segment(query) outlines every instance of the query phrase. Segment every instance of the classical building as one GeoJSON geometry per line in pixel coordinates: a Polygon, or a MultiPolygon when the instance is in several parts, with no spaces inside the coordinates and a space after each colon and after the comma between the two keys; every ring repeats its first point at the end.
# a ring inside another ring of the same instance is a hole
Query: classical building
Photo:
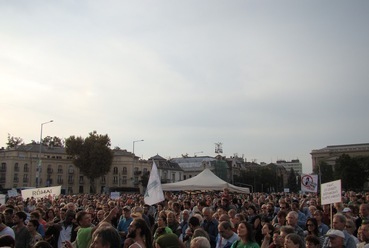
{"type": "Polygon", "coordinates": [[[216,159],[208,156],[189,157],[185,156],[185,157],[176,158],[172,158],[170,161],[175,163],[178,164],[183,171],[183,180],[185,180],[193,177],[197,175],[205,169],[208,168],[214,171],[214,167],[216,159]]]}
{"type": "MultiPolygon", "coordinates": [[[[36,187],[37,169],[41,154],[42,163],[39,182],[40,187],[56,186],[61,185],[63,193],[75,194],[76,193],[91,193],[91,183],[89,179],[80,172],[78,168],[73,165],[71,157],[67,155],[64,148],[57,148],[42,146],[40,151],[40,144],[32,143],[34,144],[21,145],[16,148],[4,149],[0,149],[0,187],[5,188],[13,188],[36,187]]],[[[143,189],[140,183],[143,175],[148,175],[151,169],[151,165],[145,160],[141,160],[132,153],[125,150],[113,149],[114,156],[110,172],[105,175],[95,179],[94,182],[97,192],[117,190],[124,192],[138,192],[143,189]]]]}
{"type": "Polygon", "coordinates": [[[352,157],[361,156],[369,156],[369,143],[365,143],[361,144],[357,144],[339,145],[334,145],[328,146],[324,148],[319,149],[315,149],[310,153],[312,157],[312,168],[314,172],[316,168],[318,166],[320,162],[324,161],[328,164],[335,165],[335,163],[336,159],[340,157],[341,155],[346,154],[352,157]]]}

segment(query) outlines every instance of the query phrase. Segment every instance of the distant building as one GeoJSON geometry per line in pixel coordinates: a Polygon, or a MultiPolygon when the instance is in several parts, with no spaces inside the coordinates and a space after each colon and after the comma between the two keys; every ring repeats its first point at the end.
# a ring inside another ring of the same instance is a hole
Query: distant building
{"type": "Polygon", "coordinates": [[[169,161],[176,163],[180,166],[183,171],[183,180],[194,177],[207,168],[213,171],[216,161],[216,159],[212,157],[207,156],[189,157],[186,156],[178,158],[173,158],[169,161]]]}
{"type": "MultiPolygon", "coordinates": [[[[86,193],[90,193],[91,181],[84,175],[83,175],[77,167],[73,165],[72,158],[66,154],[65,148],[41,146],[42,168],[40,174],[40,187],[57,186],[61,185],[63,193],[67,194],[86,193]]],[[[0,149],[0,187],[5,188],[36,187],[36,177],[37,167],[40,157],[40,145],[35,143],[25,145],[21,145],[15,148],[4,149],[0,149]]],[[[125,150],[117,149],[113,149],[114,154],[111,169],[107,174],[95,179],[94,184],[98,193],[111,190],[123,192],[139,192],[143,186],[140,183],[142,175],[149,173],[152,165],[145,160],[141,160],[132,153],[125,150]]]]}
{"type": "Polygon", "coordinates": [[[172,183],[180,181],[182,181],[184,172],[182,168],[178,165],[178,163],[166,159],[158,155],[156,155],[152,157],[147,160],[152,164],[152,161],[154,161],[158,169],[159,176],[161,180],[161,183],[172,183]]]}
{"type": "Polygon", "coordinates": [[[338,145],[334,145],[328,146],[324,148],[319,149],[315,149],[310,153],[312,157],[312,168],[314,172],[316,168],[318,166],[321,161],[326,162],[326,163],[331,165],[335,165],[335,162],[341,155],[346,154],[350,156],[350,157],[365,156],[369,156],[369,143],[364,143],[360,144],[356,144],[338,145]]]}
{"type": "Polygon", "coordinates": [[[276,163],[277,165],[281,165],[281,166],[285,167],[285,169],[289,172],[292,168],[294,171],[294,172],[300,175],[302,174],[302,163],[297,159],[289,161],[281,160],[277,160],[276,163]]]}

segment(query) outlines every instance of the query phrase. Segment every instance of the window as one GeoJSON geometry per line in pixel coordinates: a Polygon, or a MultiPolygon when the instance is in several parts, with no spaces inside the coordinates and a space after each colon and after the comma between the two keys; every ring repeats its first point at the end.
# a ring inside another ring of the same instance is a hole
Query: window
{"type": "Polygon", "coordinates": [[[124,176],[122,178],[122,184],[127,184],[127,178],[128,177],[124,176]]]}
{"type": "Polygon", "coordinates": [[[1,166],[0,170],[1,168],[1,172],[6,172],[6,163],[2,163],[1,166]]]}
{"type": "Polygon", "coordinates": [[[113,184],[117,184],[118,182],[118,178],[119,177],[115,176],[113,178],[113,184]]]}
{"type": "Polygon", "coordinates": [[[101,178],[101,183],[105,184],[106,182],[106,178],[107,177],[103,176],[101,178]]]}
{"type": "Polygon", "coordinates": [[[15,163],[14,170],[15,172],[19,172],[19,164],[17,163],[15,163]]]}
{"type": "Polygon", "coordinates": [[[27,163],[25,164],[24,165],[24,172],[29,172],[29,168],[27,163]]]}
{"type": "Polygon", "coordinates": [[[74,182],[74,180],[73,175],[68,175],[68,182],[69,184],[73,184],[74,182]]]}
{"type": "Polygon", "coordinates": [[[69,165],[68,172],[69,174],[73,174],[74,172],[74,170],[73,165],[69,165]]]}
{"type": "Polygon", "coordinates": [[[119,168],[115,167],[113,169],[113,174],[116,175],[118,174],[118,169],[119,168]]]}
{"type": "Polygon", "coordinates": [[[84,178],[85,177],[81,176],[79,178],[79,183],[82,184],[84,183],[84,178]]]}
{"type": "Polygon", "coordinates": [[[143,170],[143,174],[146,174],[148,170],[146,169],[148,168],[144,168],[143,170]]]}
{"type": "Polygon", "coordinates": [[[63,182],[62,175],[58,175],[57,178],[57,182],[58,184],[62,184],[63,182]]]}
{"type": "Polygon", "coordinates": [[[61,174],[63,173],[62,165],[58,165],[58,173],[61,174]]]}
{"type": "Polygon", "coordinates": [[[175,182],[175,173],[172,173],[172,182],[175,182]]]}
{"type": "Polygon", "coordinates": [[[19,180],[18,173],[15,173],[14,176],[13,181],[17,183],[19,182],[19,180]]]}
{"type": "Polygon", "coordinates": [[[23,177],[23,183],[27,183],[28,181],[28,174],[24,174],[23,177]]]}
{"type": "Polygon", "coordinates": [[[123,175],[127,175],[127,167],[123,167],[123,175]]]}

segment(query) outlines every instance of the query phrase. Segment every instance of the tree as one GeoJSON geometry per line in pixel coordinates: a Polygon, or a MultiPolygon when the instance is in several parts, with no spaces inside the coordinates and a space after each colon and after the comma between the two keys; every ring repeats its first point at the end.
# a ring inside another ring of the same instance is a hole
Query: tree
{"type": "Polygon", "coordinates": [[[299,188],[298,182],[297,181],[296,174],[293,168],[291,168],[290,171],[288,179],[288,186],[290,190],[290,192],[298,192],[299,188]]]}
{"type": "Polygon", "coordinates": [[[322,160],[319,164],[321,176],[321,184],[329,182],[334,181],[334,178],[332,165],[329,164],[323,161],[322,160]]]}
{"type": "Polygon", "coordinates": [[[8,132],[8,136],[7,140],[8,140],[6,144],[7,146],[7,148],[15,148],[20,145],[24,145],[23,140],[22,138],[18,137],[11,136],[8,132]]]}
{"type": "Polygon", "coordinates": [[[367,159],[363,158],[355,157],[351,158],[348,154],[343,154],[336,160],[335,169],[335,179],[341,179],[342,188],[346,190],[361,190],[368,177],[368,167],[367,159]]]}
{"type": "Polygon", "coordinates": [[[61,138],[54,136],[55,137],[48,136],[42,139],[42,145],[45,145],[49,147],[64,147],[64,142],[61,138]]]}
{"type": "Polygon", "coordinates": [[[86,138],[71,136],[65,140],[66,150],[67,154],[73,156],[73,163],[86,177],[90,179],[91,183],[91,193],[96,193],[95,180],[93,179],[106,175],[110,171],[113,159],[113,153],[110,147],[110,138],[106,135],[99,135],[96,131],[92,131],[94,132],[89,133],[89,137],[86,138]]]}

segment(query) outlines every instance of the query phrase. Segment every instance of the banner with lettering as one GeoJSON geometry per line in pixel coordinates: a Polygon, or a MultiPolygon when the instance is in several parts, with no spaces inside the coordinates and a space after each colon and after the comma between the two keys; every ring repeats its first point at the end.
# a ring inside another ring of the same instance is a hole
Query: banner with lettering
{"type": "Polygon", "coordinates": [[[21,194],[23,199],[31,198],[32,197],[37,199],[38,198],[52,198],[52,199],[60,195],[61,193],[61,186],[54,186],[56,187],[51,187],[37,188],[31,189],[21,190],[21,194]]]}
{"type": "Polygon", "coordinates": [[[301,178],[301,191],[304,192],[315,192],[316,194],[318,187],[318,175],[313,175],[303,174],[301,178]]]}
{"type": "Polygon", "coordinates": [[[335,180],[337,181],[332,181],[327,183],[321,184],[321,204],[323,205],[336,203],[342,201],[341,181],[342,180],[335,180]]]}

